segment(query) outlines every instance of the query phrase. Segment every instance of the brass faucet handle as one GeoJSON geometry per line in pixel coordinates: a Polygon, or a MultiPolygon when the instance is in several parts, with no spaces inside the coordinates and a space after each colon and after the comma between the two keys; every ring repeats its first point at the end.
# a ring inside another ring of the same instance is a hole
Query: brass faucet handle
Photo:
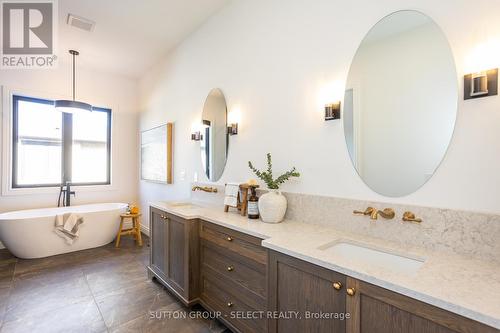
{"type": "Polygon", "coordinates": [[[353,213],[353,214],[358,215],[371,215],[375,209],[372,207],[367,207],[365,210],[365,211],[354,210],[353,213]]]}
{"type": "Polygon", "coordinates": [[[378,212],[383,218],[388,219],[393,219],[395,217],[395,213],[394,209],[390,208],[386,208],[381,211],[378,211],[378,212]]]}
{"type": "Polygon", "coordinates": [[[407,211],[408,212],[404,212],[402,219],[403,221],[408,222],[421,223],[422,221],[422,219],[421,218],[417,218],[413,212],[407,211]]]}

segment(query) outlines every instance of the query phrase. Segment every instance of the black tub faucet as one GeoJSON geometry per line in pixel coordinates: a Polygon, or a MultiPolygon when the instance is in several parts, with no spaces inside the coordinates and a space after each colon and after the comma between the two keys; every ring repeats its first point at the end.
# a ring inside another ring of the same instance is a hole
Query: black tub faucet
{"type": "Polygon", "coordinates": [[[77,196],[76,195],[75,191],[71,191],[71,184],[68,180],[64,186],[60,184],[60,191],[58,201],[58,207],[62,206],[61,205],[61,195],[62,197],[62,205],[68,207],[71,205],[71,195],[77,196]]]}

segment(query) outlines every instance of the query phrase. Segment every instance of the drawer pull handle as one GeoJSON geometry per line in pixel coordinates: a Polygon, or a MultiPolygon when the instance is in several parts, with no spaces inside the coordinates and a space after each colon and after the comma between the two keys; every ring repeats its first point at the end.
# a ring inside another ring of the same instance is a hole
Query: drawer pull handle
{"type": "Polygon", "coordinates": [[[342,286],[342,283],[340,282],[334,282],[333,285],[334,289],[337,290],[341,290],[342,286]]]}
{"type": "Polygon", "coordinates": [[[227,268],[227,272],[228,271],[230,272],[234,270],[234,267],[232,266],[228,266],[227,268]]]}
{"type": "Polygon", "coordinates": [[[231,236],[227,236],[226,240],[229,241],[233,241],[233,238],[231,236]]]}
{"type": "Polygon", "coordinates": [[[228,302],[227,305],[227,307],[232,307],[233,305],[233,303],[232,302],[228,302]]]}
{"type": "Polygon", "coordinates": [[[355,288],[347,288],[347,289],[346,291],[349,296],[354,296],[355,294],[355,288]]]}

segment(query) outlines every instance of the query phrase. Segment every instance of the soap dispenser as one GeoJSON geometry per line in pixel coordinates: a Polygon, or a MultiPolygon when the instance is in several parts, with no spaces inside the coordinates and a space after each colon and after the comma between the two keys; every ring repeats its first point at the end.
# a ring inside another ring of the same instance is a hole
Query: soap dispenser
{"type": "Polygon", "coordinates": [[[248,200],[248,218],[251,219],[259,219],[258,198],[256,194],[256,187],[252,186],[250,187],[251,191],[251,194],[248,200]]]}

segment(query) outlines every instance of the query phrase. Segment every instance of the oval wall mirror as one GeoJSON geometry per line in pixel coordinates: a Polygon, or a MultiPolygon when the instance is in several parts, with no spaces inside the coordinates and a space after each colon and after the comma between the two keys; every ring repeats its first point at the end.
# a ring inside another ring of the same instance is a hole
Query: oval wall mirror
{"type": "Polygon", "coordinates": [[[360,176],[371,189],[385,196],[397,197],[409,194],[417,190],[433,175],[443,158],[450,143],[456,119],[458,94],[457,85],[457,76],[451,49],[445,36],[439,27],[428,16],[416,11],[406,10],[397,12],[385,17],[374,26],[364,38],[355,55],[350,68],[345,90],[343,113],[344,132],[348,150],[353,164],[360,176]]]}
{"type": "Polygon", "coordinates": [[[211,90],[205,101],[202,116],[202,138],[200,142],[200,147],[202,164],[206,175],[210,181],[218,181],[221,177],[223,173],[227,159],[229,139],[227,127],[227,108],[225,98],[221,90],[216,88],[211,90]]]}

